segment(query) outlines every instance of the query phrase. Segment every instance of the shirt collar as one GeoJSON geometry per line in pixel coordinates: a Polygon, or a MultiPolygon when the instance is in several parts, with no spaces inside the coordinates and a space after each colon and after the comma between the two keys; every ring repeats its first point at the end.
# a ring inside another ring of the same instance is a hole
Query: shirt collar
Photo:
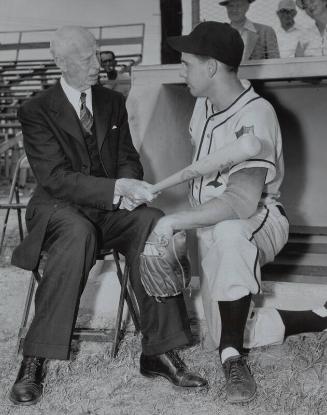
{"type": "Polygon", "coordinates": [[[246,18],[243,28],[243,30],[246,30],[251,31],[256,33],[257,31],[257,30],[254,25],[252,21],[246,18]]]}
{"type": "MultiPolygon", "coordinates": [[[[78,90],[69,85],[66,81],[63,76],[60,79],[60,83],[63,90],[67,98],[74,108],[78,116],[80,116],[80,104],[81,106],[80,100],[81,92],[78,90]]],[[[88,90],[82,91],[86,93],[86,105],[89,110],[93,115],[92,98],[92,92],[91,88],[86,89],[88,90]]]]}
{"type": "Polygon", "coordinates": [[[215,110],[213,105],[207,97],[205,101],[207,118],[213,115],[220,115],[225,116],[236,110],[234,109],[241,108],[244,104],[244,103],[253,97],[257,95],[252,87],[251,82],[246,79],[239,79],[244,89],[240,94],[229,106],[219,111],[215,110]]]}

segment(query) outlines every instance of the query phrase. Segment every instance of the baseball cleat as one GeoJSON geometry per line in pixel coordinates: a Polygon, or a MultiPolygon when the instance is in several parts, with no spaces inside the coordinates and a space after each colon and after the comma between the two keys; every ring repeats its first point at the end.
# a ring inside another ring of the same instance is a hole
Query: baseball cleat
{"type": "Polygon", "coordinates": [[[227,359],[223,364],[223,368],[226,379],[226,388],[227,398],[228,402],[233,403],[245,403],[251,401],[255,397],[256,391],[256,384],[254,379],[249,370],[246,360],[243,356],[234,356],[227,359]]]}

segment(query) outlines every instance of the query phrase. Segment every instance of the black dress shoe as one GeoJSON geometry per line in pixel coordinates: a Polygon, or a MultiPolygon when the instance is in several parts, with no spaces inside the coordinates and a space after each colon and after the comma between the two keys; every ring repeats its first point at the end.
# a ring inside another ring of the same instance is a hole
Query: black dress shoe
{"type": "Polygon", "coordinates": [[[24,356],[23,360],[20,367],[17,378],[12,388],[10,393],[9,398],[14,404],[19,405],[24,405],[26,406],[35,404],[41,399],[43,390],[43,385],[42,383],[44,375],[43,370],[43,366],[45,359],[41,358],[28,356],[24,356]]]}
{"type": "Polygon", "coordinates": [[[163,354],[150,356],[144,355],[142,352],[140,359],[140,373],[145,376],[150,377],[154,377],[161,376],[167,379],[176,386],[183,387],[202,387],[207,386],[207,381],[197,374],[190,371],[181,359],[176,352],[170,351],[163,354]]]}

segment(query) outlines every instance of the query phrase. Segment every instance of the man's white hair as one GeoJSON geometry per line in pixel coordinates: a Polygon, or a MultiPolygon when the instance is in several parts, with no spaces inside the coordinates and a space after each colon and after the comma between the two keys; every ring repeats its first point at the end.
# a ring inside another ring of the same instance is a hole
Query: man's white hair
{"type": "Polygon", "coordinates": [[[56,30],[50,42],[50,52],[54,58],[63,57],[68,56],[72,51],[77,50],[82,50],[88,47],[92,44],[96,42],[95,38],[91,32],[85,28],[80,26],[64,26],[56,30]]]}

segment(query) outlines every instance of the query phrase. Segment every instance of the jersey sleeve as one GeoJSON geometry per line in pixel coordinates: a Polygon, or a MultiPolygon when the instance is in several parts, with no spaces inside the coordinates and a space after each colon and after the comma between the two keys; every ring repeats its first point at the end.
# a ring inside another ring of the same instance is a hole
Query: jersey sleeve
{"type": "Polygon", "coordinates": [[[267,168],[266,184],[272,181],[276,175],[276,167],[278,155],[281,151],[281,134],[279,124],[275,112],[269,103],[264,100],[257,101],[255,106],[249,106],[240,116],[235,127],[235,131],[236,139],[240,138],[243,133],[250,129],[253,131],[255,136],[259,138],[262,147],[260,152],[252,158],[233,166],[228,173],[231,174],[244,168],[259,167],[267,168]]]}

